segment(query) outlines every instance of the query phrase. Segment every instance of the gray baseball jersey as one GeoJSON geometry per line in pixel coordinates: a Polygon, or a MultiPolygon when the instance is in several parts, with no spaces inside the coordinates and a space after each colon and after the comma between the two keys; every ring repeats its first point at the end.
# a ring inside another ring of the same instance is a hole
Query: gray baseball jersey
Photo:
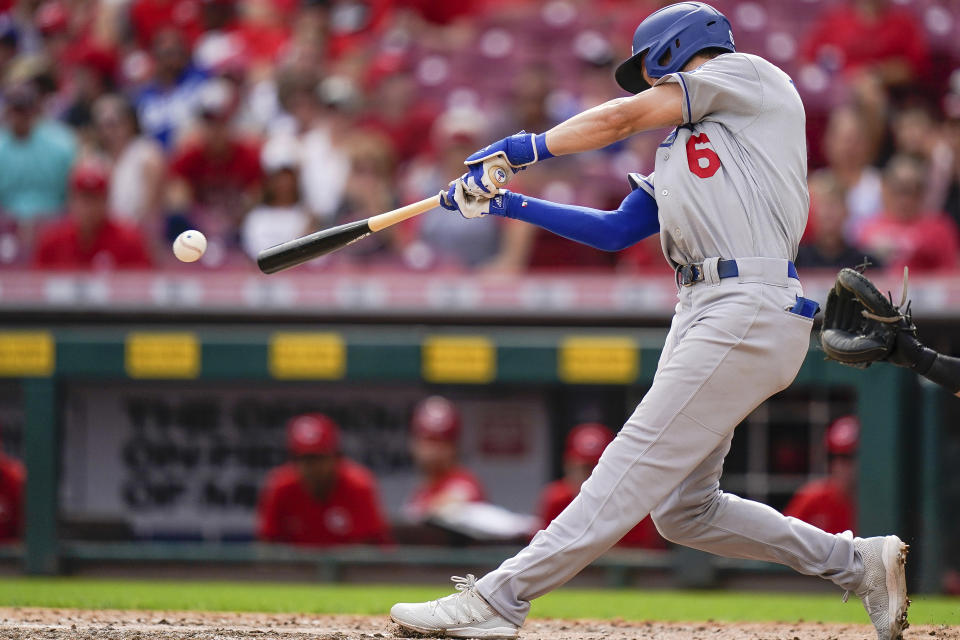
{"type": "MultiPolygon", "coordinates": [[[[563,584],[615,543],[649,513],[661,534],[670,541],[725,556],[783,563],[805,574],[818,575],[846,589],[855,589],[863,582],[864,566],[849,532],[836,536],[779,513],[767,506],[720,491],[719,480],[735,429],[762,401],[791,384],[806,356],[813,319],[789,311],[803,290],[799,279],[789,277],[787,260],[793,259],[807,218],[805,120],[802,104],[788,77],[773,65],[752,55],[725,53],[693,71],[674,74],[659,81],[678,83],[683,91],[683,125],[658,150],[655,175],[632,180],[657,198],[664,254],[675,264],[703,261],[703,283],[679,289],[677,309],[650,389],[604,454],[573,502],[520,552],[476,583],[476,590],[509,624],[522,625],[532,600],[563,584]],[[738,277],[720,278],[718,263],[720,257],[737,259],[738,277]]],[[[419,621],[435,616],[428,604],[409,619],[419,621]]],[[[400,609],[393,618],[404,624],[400,609]]]]}
{"type": "Polygon", "coordinates": [[[809,203],[806,179],[807,160],[804,107],[791,79],[777,67],[756,55],[733,53],[718,56],[694,70],[665,76],[656,84],[677,83],[683,91],[682,106],[684,123],[661,144],[656,156],[655,172],[644,186],[658,202],[663,253],[674,265],[698,262],[710,257],[736,258],[751,257],[794,259],[806,223],[809,203]]]}

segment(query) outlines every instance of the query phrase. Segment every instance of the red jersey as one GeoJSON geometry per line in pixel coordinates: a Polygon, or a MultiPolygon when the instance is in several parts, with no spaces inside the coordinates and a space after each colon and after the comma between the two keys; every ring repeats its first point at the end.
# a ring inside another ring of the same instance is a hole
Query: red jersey
{"type": "Polygon", "coordinates": [[[252,23],[241,23],[232,33],[238,37],[243,44],[243,49],[247,57],[255,63],[263,63],[270,64],[276,61],[287,45],[291,37],[290,30],[283,26],[264,25],[252,23]]]}
{"type": "Polygon", "coordinates": [[[376,481],[370,471],[355,462],[344,459],[338,463],[335,482],[329,495],[322,500],[311,495],[302,481],[299,472],[293,463],[274,469],[268,476],[261,492],[258,507],[258,524],[257,537],[263,541],[321,547],[344,544],[384,543],[389,541],[388,527],[380,511],[376,481]]]}
{"type": "Polygon", "coordinates": [[[448,503],[461,502],[482,502],[486,500],[484,490],[478,479],[467,469],[457,466],[438,478],[422,485],[415,490],[406,507],[407,511],[416,518],[422,518],[438,507],[448,503]]]}
{"type": "Polygon", "coordinates": [[[89,244],[82,244],[78,227],[74,219],[70,215],[46,228],[38,237],[33,258],[34,267],[45,269],[146,269],[152,266],[143,236],[138,228],[108,219],[104,222],[89,244]]]}
{"type": "Polygon", "coordinates": [[[913,74],[923,74],[929,66],[929,52],[923,30],[910,12],[896,9],[885,10],[876,20],[867,20],[854,7],[842,6],[827,13],[816,23],[805,44],[804,51],[806,59],[850,71],[897,59],[903,59],[908,63],[913,74]]]}
{"type": "MultiPolygon", "coordinates": [[[[569,505],[578,493],[562,478],[547,485],[542,492],[539,511],[544,528],[569,505]]],[[[666,542],[659,534],[649,515],[641,521],[622,538],[618,544],[620,546],[653,549],[666,549],[666,542]]]]}
{"type": "Polygon", "coordinates": [[[784,515],[795,517],[830,533],[841,533],[848,530],[855,531],[856,511],[853,501],[835,484],[828,479],[811,481],[799,489],[785,508],[784,515]]]}
{"type": "Polygon", "coordinates": [[[215,155],[211,152],[199,141],[185,145],[171,161],[171,172],[187,181],[193,192],[194,201],[199,205],[209,207],[222,207],[230,212],[241,207],[243,193],[257,186],[261,178],[261,168],[258,150],[255,145],[233,139],[224,151],[215,155]]]}
{"type": "Polygon", "coordinates": [[[0,456],[0,541],[12,541],[21,538],[23,523],[23,497],[25,481],[25,472],[23,466],[16,460],[0,456]]]}
{"type": "Polygon", "coordinates": [[[903,266],[908,266],[911,271],[929,271],[955,269],[958,262],[958,231],[955,223],[945,215],[926,214],[912,221],[900,220],[884,215],[867,222],[861,232],[858,244],[862,249],[877,256],[894,272],[902,272],[903,266]]]}

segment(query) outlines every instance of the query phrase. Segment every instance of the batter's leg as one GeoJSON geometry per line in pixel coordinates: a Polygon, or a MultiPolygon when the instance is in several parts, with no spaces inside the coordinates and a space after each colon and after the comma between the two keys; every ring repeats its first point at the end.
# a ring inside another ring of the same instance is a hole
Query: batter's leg
{"type": "MultiPolygon", "coordinates": [[[[768,295],[766,285],[730,285],[725,292],[704,289],[697,293],[703,300],[696,322],[684,334],[658,373],[647,395],[607,450],[575,500],[547,528],[536,535],[530,545],[477,583],[477,590],[499,614],[514,624],[521,625],[529,609],[529,601],[562,585],[619,540],[633,526],[659,504],[708,456],[727,440],[735,427],[767,397],[787,386],[797,374],[809,344],[810,321],[789,318],[783,307],[790,293],[782,288],[768,295]],[[730,393],[731,384],[737,385],[736,393],[730,393]]],[[[825,547],[819,551],[826,556],[832,550],[825,547]]]]}
{"type": "Polygon", "coordinates": [[[784,516],[769,506],[720,491],[719,482],[724,459],[730,448],[732,433],[650,514],[662,536],[673,542],[726,557],[753,559],[784,564],[804,574],[822,576],[845,589],[854,590],[863,579],[863,562],[855,552],[852,534],[838,535],[830,534],[797,519],[784,516]]]}

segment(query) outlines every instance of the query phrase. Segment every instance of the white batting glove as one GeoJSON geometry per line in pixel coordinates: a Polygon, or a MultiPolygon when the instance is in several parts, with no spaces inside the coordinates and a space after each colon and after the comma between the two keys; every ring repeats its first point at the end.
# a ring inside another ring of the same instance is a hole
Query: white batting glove
{"type": "Polygon", "coordinates": [[[478,197],[468,193],[463,178],[451,182],[450,187],[447,191],[441,191],[439,195],[441,206],[446,209],[459,212],[464,218],[471,219],[487,215],[505,215],[505,200],[502,192],[498,190],[496,194],[487,194],[482,197],[478,197]]]}

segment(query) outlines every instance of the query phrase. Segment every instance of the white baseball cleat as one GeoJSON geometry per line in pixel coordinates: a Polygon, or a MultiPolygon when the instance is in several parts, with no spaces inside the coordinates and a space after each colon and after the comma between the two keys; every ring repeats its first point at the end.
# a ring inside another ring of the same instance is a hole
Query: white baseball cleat
{"type": "MultiPolygon", "coordinates": [[[[902,631],[908,627],[907,612],[910,602],[906,593],[905,570],[906,557],[909,547],[896,536],[892,535],[887,537],[856,538],[854,542],[856,550],[860,553],[864,567],[864,577],[860,586],[853,591],[860,597],[867,612],[877,631],[878,640],[902,640],[902,631]]],[[[846,591],[843,599],[845,603],[850,592],[846,591]]]]}
{"type": "Polygon", "coordinates": [[[469,573],[465,578],[457,576],[451,578],[455,585],[457,593],[432,601],[421,603],[398,603],[391,608],[390,615],[392,620],[406,630],[422,634],[456,638],[517,639],[519,628],[501,616],[475,590],[476,579],[469,573]]]}

